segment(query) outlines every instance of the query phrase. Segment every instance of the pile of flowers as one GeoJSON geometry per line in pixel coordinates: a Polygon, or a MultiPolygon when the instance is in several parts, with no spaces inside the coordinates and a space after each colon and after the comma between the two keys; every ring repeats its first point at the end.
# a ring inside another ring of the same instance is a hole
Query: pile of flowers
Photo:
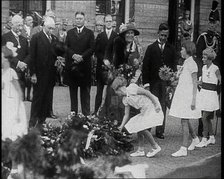
{"type": "Polygon", "coordinates": [[[159,69],[159,74],[160,80],[161,78],[164,82],[165,80],[167,85],[166,90],[166,104],[169,109],[170,107],[173,95],[175,91],[176,87],[178,83],[179,77],[183,69],[182,67],[178,67],[177,71],[175,72],[169,67],[165,65],[163,66],[159,69]]]}
{"type": "Polygon", "coordinates": [[[84,166],[84,159],[90,159],[103,156],[117,156],[133,150],[133,146],[131,143],[132,139],[126,132],[120,132],[117,128],[117,121],[109,119],[104,117],[100,118],[95,116],[85,116],[81,114],[75,114],[73,115],[69,115],[65,122],[60,126],[55,126],[45,123],[41,131],[30,130],[28,134],[12,142],[11,140],[2,141],[2,148],[4,155],[2,158],[2,168],[7,174],[6,166],[12,157],[17,163],[22,164],[27,171],[31,171],[36,174],[44,176],[48,178],[53,178],[66,177],[77,178],[82,174],[80,174],[84,169],[88,171],[88,167],[84,166]]]}
{"type": "Polygon", "coordinates": [[[135,75],[135,74],[136,69],[132,66],[127,64],[122,64],[120,65],[119,66],[117,70],[117,76],[119,76],[119,75],[124,77],[128,82],[129,84],[131,80],[135,75]]]}

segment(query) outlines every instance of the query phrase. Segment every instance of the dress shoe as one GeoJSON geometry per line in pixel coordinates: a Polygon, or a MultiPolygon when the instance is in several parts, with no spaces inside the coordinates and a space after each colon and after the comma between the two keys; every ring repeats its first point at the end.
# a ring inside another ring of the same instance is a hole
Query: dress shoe
{"type": "Polygon", "coordinates": [[[146,156],[150,158],[151,157],[155,156],[157,153],[161,151],[161,147],[159,145],[156,149],[152,149],[152,152],[148,152],[146,156]]]}
{"type": "Polygon", "coordinates": [[[165,139],[164,134],[156,134],[156,137],[160,139],[164,139],[164,137],[165,139]]]}
{"type": "Polygon", "coordinates": [[[214,145],[215,143],[215,139],[214,134],[213,136],[209,136],[209,139],[207,141],[207,145],[212,144],[214,145]]]}
{"type": "Polygon", "coordinates": [[[130,154],[131,157],[136,157],[145,156],[145,152],[143,151],[138,150],[135,152],[130,154]]]}
{"type": "Polygon", "coordinates": [[[201,141],[201,142],[196,145],[195,146],[195,147],[202,148],[203,147],[207,147],[207,138],[203,137],[201,141]]]}
{"type": "Polygon", "coordinates": [[[181,148],[176,152],[171,155],[174,157],[180,157],[187,156],[187,148],[182,146],[181,147],[181,148]]]}
{"type": "Polygon", "coordinates": [[[200,142],[199,138],[197,137],[193,139],[192,142],[188,148],[188,150],[192,150],[191,151],[195,149],[195,146],[199,144],[200,142]]]}

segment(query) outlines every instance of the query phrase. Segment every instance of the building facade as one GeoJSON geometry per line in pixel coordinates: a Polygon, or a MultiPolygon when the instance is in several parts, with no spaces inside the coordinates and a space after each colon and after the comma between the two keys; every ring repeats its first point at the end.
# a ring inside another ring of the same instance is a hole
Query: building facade
{"type": "MultiPolygon", "coordinates": [[[[140,32],[139,41],[144,47],[153,42],[157,37],[157,33],[158,27],[161,22],[168,22],[171,30],[169,41],[175,45],[177,44],[178,36],[178,22],[183,13],[184,9],[189,9],[191,13],[190,17],[193,24],[193,35],[192,40],[196,41],[197,38],[200,33],[206,30],[207,21],[212,5],[212,0],[78,0],[73,1],[69,0],[68,1],[52,0],[33,0],[29,1],[23,0],[14,1],[10,0],[8,1],[1,1],[2,5],[2,25],[6,24],[8,18],[10,14],[22,11],[23,15],[36,11],[41,15],[44,15],[47,9],[52,9],[57,17],[60,19],[68,19],[68,25],[71,29],[74,25],[74,15],[76,11],[81,11],[85,12],[87,18],[86,24],[90,29],[95,30],[96,19],[103,18],[107,14],[112,14],[113,18],[116,22],[117,25],[116,30],[118,31],[120,24],[127,22],[130,20],[135,22],[137,28],[140,32]]],[[[218,7],[221,16],[221,1],[218,7]]]]}

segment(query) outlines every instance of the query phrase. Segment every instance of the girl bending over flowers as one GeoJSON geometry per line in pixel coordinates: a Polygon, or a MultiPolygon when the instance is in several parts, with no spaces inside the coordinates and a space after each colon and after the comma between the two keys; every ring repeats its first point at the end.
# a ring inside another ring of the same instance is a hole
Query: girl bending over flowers
{"type": "Polygon", "coordinates": [[[144,143],[144,136],[149,141],[152,146],[152,151],[147,153],[146,157],[152,157],[156,154],[161,150],[160,146],[156,143],[151,133],[146,129],[161,125],[162,125],[163,121],[164,115],[161,109],[161,106],[158,100],[158,98],[151,94],[151,92],[140,87],[134,83],[132,83],[126,88],[127,80],[123,77],[116,77],[111,86],[117,95],[123,96],[123,103],[125,107],[125,114],[123,118],[122,122],[118,129],[122,130],[125,127],[129,133],[137,133],[139,145],[138,143],[138,150],[135,152],[130,154],[131,157],[144,156],[145,154],[143,145],[144,143]],[[129,120],[130,106],[140,110],[140,113],[136,115],[129,120]]]}

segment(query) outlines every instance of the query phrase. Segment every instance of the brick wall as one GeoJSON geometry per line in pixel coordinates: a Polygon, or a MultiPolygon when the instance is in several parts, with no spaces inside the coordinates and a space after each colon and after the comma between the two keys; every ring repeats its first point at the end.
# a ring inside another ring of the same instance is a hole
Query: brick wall
{"type": "Polygon", "coordinates": [[[2,25],[5,25],[8,19],[9,15],[9,1],[3,1],[1,2],[2,8],[2,25]]]}
{"type": "Polygon", "coordinates": [[[169,0],[136,0],[135,3],[135,20],[137,29],[140,31],[139,41],[143,46],[144,50],[150,43],[153,43],[157,38],[157,33],[159,24],[163,22],[167,22],[168,18],[168,12],[169,0]]]}
{"type": "Polygon", "coordinates": [[[95,25],[95,1],[55,1],[55,13],[58,18],[64,18],[68,19],[68,28],[72,28],[72,27],[74,23],[75,15],[76,11],[82,11],[85,13],[86,17],[86,26],[93,30],[95,25]]]}

